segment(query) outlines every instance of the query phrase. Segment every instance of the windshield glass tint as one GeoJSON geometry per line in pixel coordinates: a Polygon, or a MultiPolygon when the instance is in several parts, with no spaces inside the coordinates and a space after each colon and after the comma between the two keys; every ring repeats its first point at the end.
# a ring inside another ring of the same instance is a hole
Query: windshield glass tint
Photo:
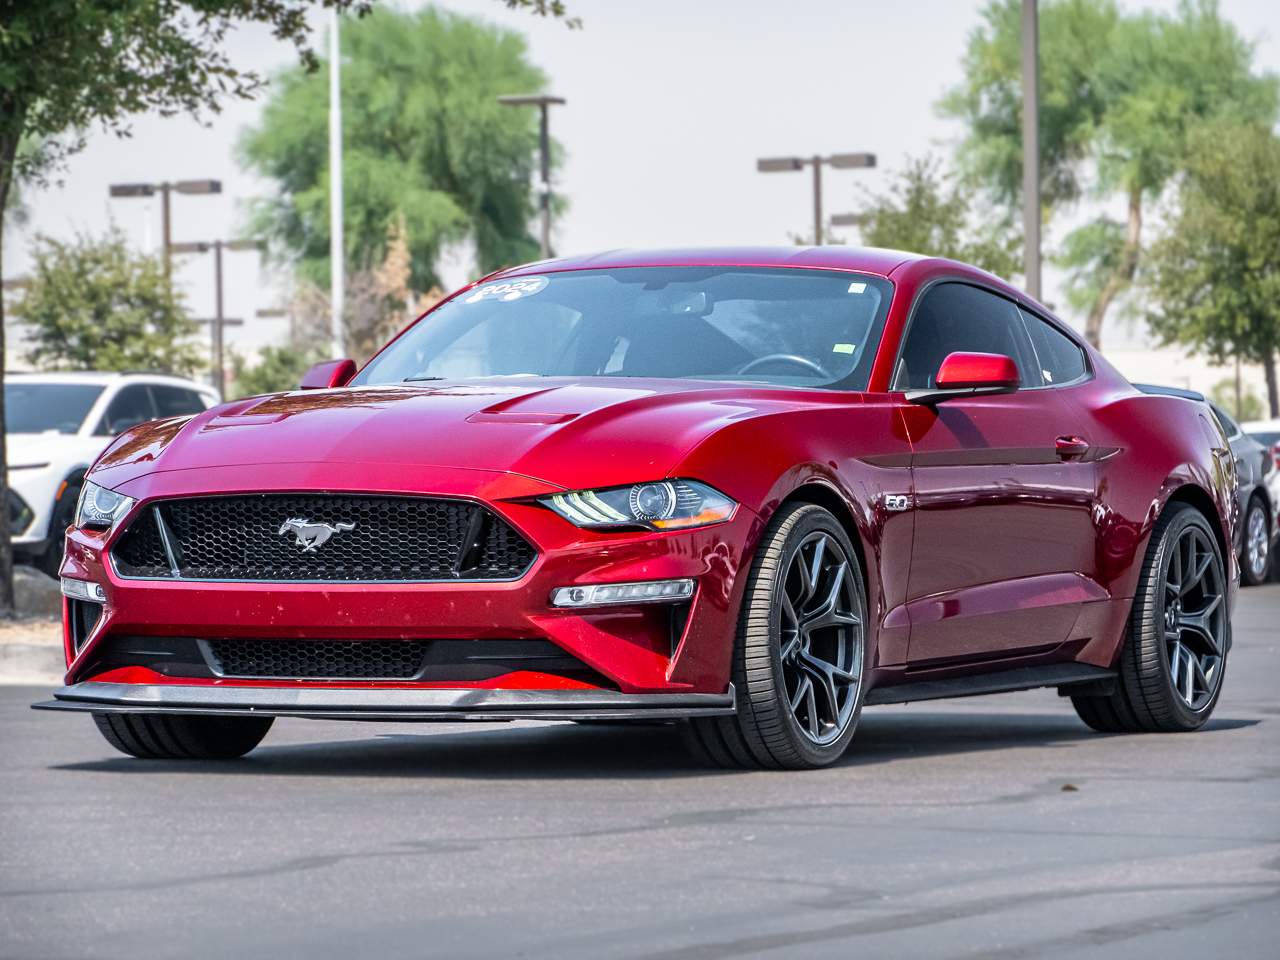
{"type": "Polygon", "coordinates": [[[375,385],[417,380],[512,376],[689,378],[864,389],[892,290],[888,281],[866,275],[826,270],[675,267],[553,272],[483,284],[439,307],[374,359],[354,382],[375,385]]]}
{"type": "Polygon", "coordinates": [[[11,381],[4,386],[5,422],[8,433],[39,433],[54,431],[64,434],[74,434],[79,430],[85,418],[104,388],[96,384],[24,383],[11,381]]]}

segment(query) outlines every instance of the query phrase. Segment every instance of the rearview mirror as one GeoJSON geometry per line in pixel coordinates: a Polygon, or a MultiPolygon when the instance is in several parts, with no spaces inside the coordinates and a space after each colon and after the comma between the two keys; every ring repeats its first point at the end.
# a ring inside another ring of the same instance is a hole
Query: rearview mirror
{"type": "Polygon", "coordinates": [[[323,361],[315,364],[303,375],[300,384],[300,389],[304,390],[317,389],[326,389],[344,386],[349,382],[356,372],[356,364],[349,359],[323,361]]]}
{"type": "Polygon", "coordinates": [[[999,354],[971,352],[953,352],[944,359],[934,379],[935,388],[907,391],[906,398],[911,403],[930,405],[952,399],[1014,392],[1020,385],[1020,375],[1016,364],[1012,358],[999,354]]]}

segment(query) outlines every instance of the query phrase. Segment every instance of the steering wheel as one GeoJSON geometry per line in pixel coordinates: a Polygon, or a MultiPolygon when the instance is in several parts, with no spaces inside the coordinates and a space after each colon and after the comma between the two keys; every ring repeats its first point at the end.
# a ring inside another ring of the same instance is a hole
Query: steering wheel
{"type": "Polygon", "coordinates": [[[830,374],[818,363],[810,359],[794,354],[776,353],[753,359],[745,364],[735,372],[740,375],[745,374],[758,367],[771,362],[783,362],[802,367],[824,379],[830,379],[830,374]]]}

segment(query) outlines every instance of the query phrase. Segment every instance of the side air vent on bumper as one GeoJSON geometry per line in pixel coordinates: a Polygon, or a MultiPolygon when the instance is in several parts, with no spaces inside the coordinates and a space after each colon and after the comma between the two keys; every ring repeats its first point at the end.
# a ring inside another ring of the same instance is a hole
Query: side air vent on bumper
{"type": "Polygon", "coordinates": [[[261,494],[171,500],[155,503],[136,516],[111,553],[121,577],[227,581],[404,582],[514,580],[527,571],[537,554],[532,545],[503,520],[478,503],[437,498],[314,494],[261,494]]]}

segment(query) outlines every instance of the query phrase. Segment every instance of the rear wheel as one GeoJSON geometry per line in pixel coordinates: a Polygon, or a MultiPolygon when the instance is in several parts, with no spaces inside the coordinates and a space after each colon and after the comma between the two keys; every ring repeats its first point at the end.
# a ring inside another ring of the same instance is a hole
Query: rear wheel
{"type": "Polygon", "coordinates": [[[94,713],[93,718],[101,734],[116,749],[131,756],[146,759],[231,759],[245,755],[258,745],[272,726],[273,717],[232,717],[189,715],[122,713],[94,713]]]}
{"type": "Polygon", "coordinates": [[[1227,583],[1222,555],[1216,539],[1203,515],[1191,506],[1175,502],[1156,523],[1142,570],[1120,659],[1120,677],[1114,694],[1102,697],[1072,697],[1077,714],[1093,729],[1103,732],[1175,732],[1195,730],[1208,720],[1220,695],[1230,634],[1227,612],[1227,583]]]}
{"type": "Polygon", "coordinates": [[[1244,541],[1242,553],[1242,577],[1245,583],[1251,586],[1261,585],[1266,582],[1271,567],[1270,542],[1270,534],[1266,504],[1259,496],[1255,495],[1249,502],[1244,521],[1244,541]]]}
{"type": "Polygon", "coordinates": [[[840,759],[852,738],[862,706],[867,617],[864,579],[851,542],[834,515],[817,505],[799,504],[781,511],[768,527],[749,573],[735,643],[732,675],[738,695],[738,711],[734,717],[690,720],[685,733],[693,752],[719,765],[797,769],[826,766],[840,759]]]}

